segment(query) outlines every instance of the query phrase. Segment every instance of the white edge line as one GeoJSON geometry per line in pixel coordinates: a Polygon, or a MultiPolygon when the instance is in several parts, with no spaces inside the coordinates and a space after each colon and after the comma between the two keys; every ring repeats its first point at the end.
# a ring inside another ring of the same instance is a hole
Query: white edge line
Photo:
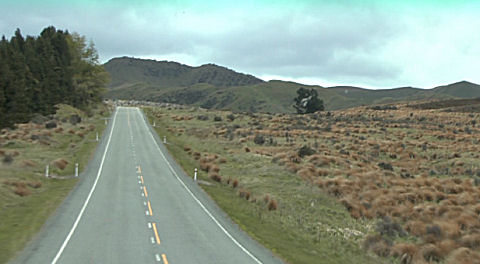
{"type": "Polygon", "coordinates": [[[72,236],[79,222],[82,217],[85,210],[94,191],[102,171],[105,158],[111,139],[115,125],[116,118],[118,111],[118,109],[116,109],[111,129],[107,143],[101,161],[96,178],[92,187],[86,199],[84,204],[79,213],[70,231],[62,245],[54,258],[51,263],[54,264],[57,262],[64,250],[72,236]]]}
{"type": "MultiPolygon", "coordinates": [[[[224,233],[233,242],[245,253],[254,260],[254,261],[259,264],[263,263],[259,260],[251,253],[245,248],[227,231],[209,211],[202,203],[191,191],[186,185],[180,178],[175,171],[159,147],[158,143],[153,136],[151,132],[144,119],[142,118],[144,125],[146,126],[149,133],[155,143],[155,145],[157,149],[160,153],[166,162],[168,166],[176,178],[186,190],[190,195],[200,206],[203,210],[215,223],[224,233]]],[[[138,108],[136,109],[140,112],[138,108]]]]}

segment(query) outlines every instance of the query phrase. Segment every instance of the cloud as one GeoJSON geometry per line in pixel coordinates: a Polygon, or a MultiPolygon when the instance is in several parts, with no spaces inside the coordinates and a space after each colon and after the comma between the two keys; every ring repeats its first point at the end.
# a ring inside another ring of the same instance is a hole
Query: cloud
{"type": "Polygon", "coordinates": [[[277,76],[292,80],[319,80],[329,83],[364,85],[372,87],[413,86],[428,86],[465,79],[480,82],[476,71],[480,66],[480,49],[478,45],[480,37],[476,32],[480,25],[477,6],[456,8],[452,1],[447,8],[416,7],[412,4],[393,6],[382,5],[377,1],[368,1],[362,5],[346,1],[335,2],[301,1],[294,5],[288,0],[275,5],[267,1],[258,6],[252,1],[233,5],[218,1],[205,5],[187,1],[159,4],[155,1],[125,2],[109,0],[101,2],[95,1],[72,2],[54,6],[54,1],[49,1],[42,5],[32,1],[28,6],[7,1],[0,4],[2,10],[10,10],[0,18],[0,32],[10,37],[18,26],[24,34],[37,35],[45,27],[51,25],[83,34],[94,41],[103,62],[115,56],[130,56],[172,60],[195,65],[206,63],[215,63],[237,70],[260,76],[277,76]]]}

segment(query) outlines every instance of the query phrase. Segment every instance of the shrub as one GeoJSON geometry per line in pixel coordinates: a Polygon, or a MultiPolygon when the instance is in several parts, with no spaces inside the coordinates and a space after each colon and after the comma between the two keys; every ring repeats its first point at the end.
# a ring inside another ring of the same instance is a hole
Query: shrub
{"type": "Polygon", "coordinates": [[[420,250],[421,254],[426,261],[431,262],[438,262],[443,259],[442,253],[438,248],[438,247],[433,244],[426,244],[428,245],[424,245],[420,250]]]}
{"type": "Polygon", "coordinates": [[[235,120],[235,115],[231,114],[229,114],[226,116],[228,120],[233,121],[235,120]]]}
{"type": "Polygon", "coordinates": [[[269,203],[268,203],[267,207],[269,211],[276,210],[277,210],[278,205],[276,201],[274,199],[270,199],[269,203]]]}
{"type": "Polygon", "coordinates": [[[232,187],[235,188],[237,188],[239,184],[238,180],[236,179],[234,179],[232,183],[232,187]]]}
{"type": "Polygon", "coordinates": [[[68,161],[64,160],[66,159],[60,158],[55,160],[54,159],[53,164],[54,166],[62,170],[64,170],[68,164],[68,161]]]}
{"type": "Polygon", "coordinates": [[[254,139],[254,143],[258,145],[263,145],[265,142],[265,140],[263,136],[258,134],[257,134],[254,139]]]}
{"type": "Polygon", "coordinates": [[[46,122],[45,127],[46,129],[50,129],[55,128],[57,127],[57,123],[55,121],[51,121],[47,123],[46,122]]]}
{"type": "Polygon", "coordinates": [[[211,179],[217,182],[221,182],[222,179],[221,176],[216,173],[211,173],[209,176],[211,179]]]}
{"type": "Polygon", "coordinates": [[[406,235],[405,231],[402,228],[397,222],[393,221],[387,216],[384,216],[382,220],[377,223],[377,225],[376,230],[382,235],[386,235],[390,237],[392,237],[397,236],[397,235],[402,237],[406,235]]]}
{"type": "Polygon", "coordinates": [[[378,166],[383,169],[386,170],[388,170],[393,171],[393,167],[392,164],[383,162],[379,162],[381,163],[378,163],[378,166]]]}
{"type": "Polygon", "coordinates": [[[23,197],[26,196],[30,195],[31,193],[31,191],[24,185],[17,185],[14,191],[15,195],[16,194],[23,197]]]}
{"type": "Polygon", "coordinates": [[[185,145],[183,148],[185,152],[187,152],[191,150],[191,148],[190,147],[185,145]]]}
{"type": "Polygon", "coordinates": [[[197,119],[202,121],[206,121],[210,118],[208,116],[204,115],[199,115],[198,114],[197,119]]]}
{"type": "Polygon", "coordinates": [[[418,250],[416,245],[412,244],[402,243],[398,243],[393,246],[391,250],[391,256],[395,258],[400,259],[400,263],[408,264],[412,263],[412,259],[418,250]]]}
{"type": "Polygon", "coordinates": [[[80,116],[76,114],[74,114],[69,117],[69,121],[72,125],[76,125],[76,124],[81,122],[82,120],[80,116]]]}
{"type": "Polygon", "coordinates": [[[12,155],[5,155],[2,161],[3,161],[3,163],[7,164],[11,164],[13,162],[13,158],[12,155]]]}
{"type": "Polygon", "coordinates": [[[298,155],[303,158],[303,157],[312,155],[316,153],[317,152],[308,146],[306,145],[302,146],[298,151],[298,155]]]}
{"type": "Polygon", "coordinates": [[[426,234],[428,235],[432,235],[437,238],[441,238],[443,234],[441,229],[439,225],[433,224],[435,225],[427,226],[426,230],[426,234]]]}
{"type": "Polygon", "coordinates": [[[214,119],[215,122],[219,122],[223,120],[222,119],[220,116],[215,116],[214,119]]]}

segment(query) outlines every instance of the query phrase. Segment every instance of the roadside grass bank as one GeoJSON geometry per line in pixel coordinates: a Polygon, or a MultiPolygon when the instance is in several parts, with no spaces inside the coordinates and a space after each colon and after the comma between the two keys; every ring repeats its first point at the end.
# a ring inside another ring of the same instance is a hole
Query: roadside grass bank
{"type": "Polygon", "coordinates": [[[19,124],[15,130],[3,129],[0,135],[0,263],[5,263],[12,259],[41,228],[47,219],[56,209],[76,184],[78,179],[74,177],[75,163],[79,163],[79,173],[83,171],[92,156],[97,145],[96,133],[101,137],[105,127],[104,118],[109,117],[110,111],[107,106],[101,105],[88,114],[67,105],[59,105],[57,113],[51,118],[38,118],[35,123],[19,124]],[[48,163],[50,179],[45,177],[45,170],[48,163]]]}
{"type": "MultiPolygon", "coordinates": [[[[255,143],[255,134],[240,136],[223,128],[231,127],[238,132],[243,128],[260,126],[250,116],[217,111],[205,111],[192,108],[163,108],[143,107],[150,124],[156,123],[155,129],[160,137],[167,136],[168,150],[189,176],[193,177],[193,170],[198,167],[198,179],[208,183],[200,185],[228,215],[238,225],[252,237],[289,263],[383,263],[389,260],[374,256],[362,249],[361,245],[367,235],[374,232],[375,221],[369,220],[353,219],[345,207],[335,199],[317,187],[297,176],[295,171],[287,169],[273,161],[273,155],[266,155],[268,146],[255,143]]],[[[288,143],[274,139],[276,148],[289,148],[288,143]]]]}

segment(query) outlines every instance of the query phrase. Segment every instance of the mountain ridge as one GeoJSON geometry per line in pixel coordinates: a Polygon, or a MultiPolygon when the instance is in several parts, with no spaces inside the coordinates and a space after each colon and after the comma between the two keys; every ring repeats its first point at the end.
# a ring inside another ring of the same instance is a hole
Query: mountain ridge
{"type": "Polygon", "coordinates": [[[226,67],[220,66],[210,63],[195,67],[182,64],[176,62],[148,60],[125,57],[111,59],[105,64],[105,68],[110,74],[112,79],[106,97],[113,99],[127,99],[144,100],[192,105],[207,108],[221,109],[235,111],[292,113],[296,110],[292,106],[298,88],[303,87],[316,89],[320,98],[324,100],[327,110],[335,110],[364,105],[391,103],[406,101],[456,99],[460,99],[480,97],[480,85],[466,81],[461,81],[428,89],[413,87],[403,87],[373,90],[354,86],[339,86],[325,87],[317,85],[307,85],[295,82],[278,80],[264,81],[252,75],[239,73],[226,67]]]}

